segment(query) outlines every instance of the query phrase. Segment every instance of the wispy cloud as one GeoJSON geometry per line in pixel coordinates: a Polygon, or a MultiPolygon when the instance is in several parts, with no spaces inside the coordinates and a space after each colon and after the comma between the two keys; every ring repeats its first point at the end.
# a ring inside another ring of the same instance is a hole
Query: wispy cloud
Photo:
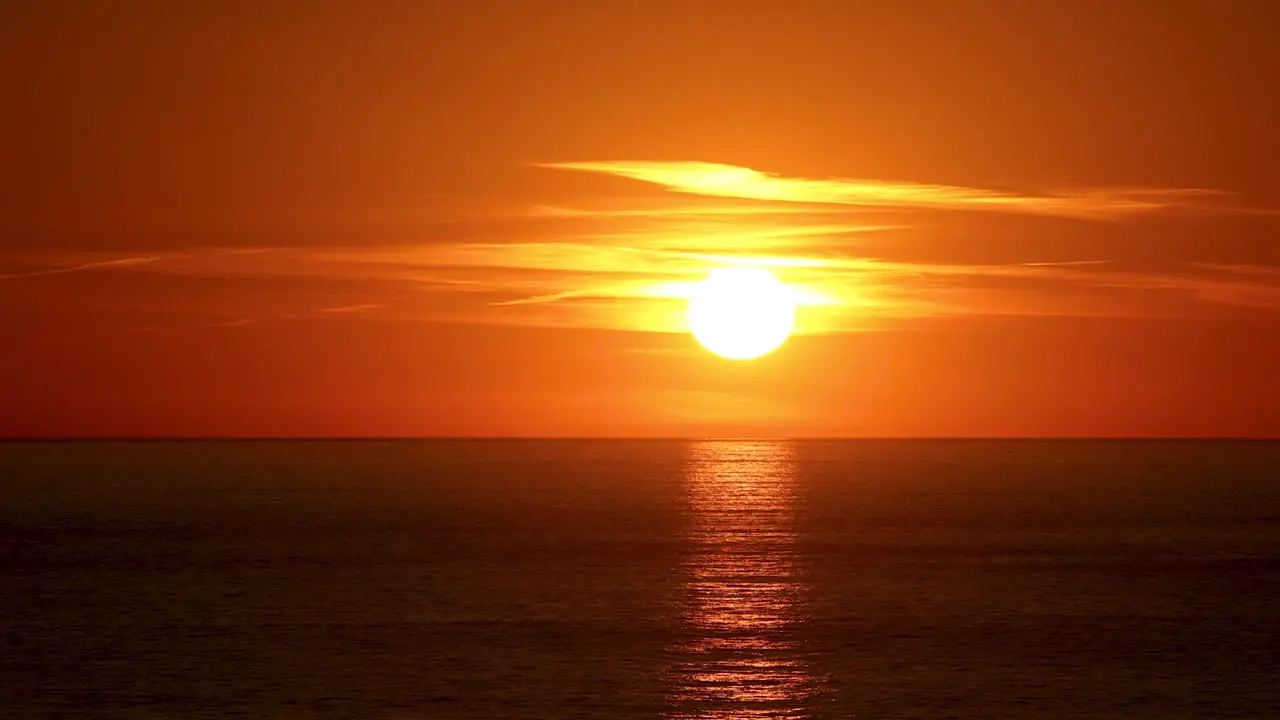
{"type": "Polygon", "coordinates": [[[1208,263],[1202,262],[1194,264],[1198,267],[1212,271],[1252,276],[1275,277],[1280,278],[1280,267],[1274,266],[1245,265],[1218,263],[1208,263]]]}
{"type": "Polygon", "coordinates": [[[150,264],[160,260],[170,258],[175,256],[156,256],[138,256],[80,263],[72,265],[19,273],[0,274],[0,280],[10,280],[67,274],[87,271],[118,268],[133,267],[150,264]]]}
{"type": "Polygon", "coordinates": [[[367,303],[369,304],[361,304],[324,308],[318,312],[333,314],[348,315],[366,313],[375,310],[385,308],[385,305],[381,304],[367,303]]]}
{"type": "MultiPolygon", "coordinates": [[[[1193,303],[1212,308],[1280,308],[1280,269],[1240,264],[1192,263],[1165,273],[1109,259],[1103,246],[1093,256],[1045,262],[1033,236],[1004,254],[1024,262],[920,262],[916,249],[946,238],[946,228],[935,224],[926,237],[902,209],[993,210],[1056,217],[1110,219],[1167,208],[1217,193],[1205,190],[1103,190],[1036,196],[960,187],[866,180],[785,178],[740,167],[707,163],[607,162],[556,164],[551,167],[609,174],[654,183],[684,196],[598,200],[583,207],[540,204],[519,215],[452,225],[446,238],[424,236],[422,243],[324,247],[206,249],[168,255],[60,258],[55,268],[0,275],[9,279],[110,269],[277,284],[260,295],[268,305],[258,312],[251,301],[225,302],[222,321],[203,326],[236,327],[281,320],[438,321],[588,327],[667,332],[684,330],[684,304],[695,282],[716,265],[770,266],[796,292],[800,333],[815,333],[875,328],[912,318],[982,314],[1131,314],[1193,303]],[[289,295],[312,280],[328,283],[326,291],[289,295]]],[[[55,261],[8,258],[16,267],[49,266],[55,261]]],[[[12,284],[12,292],[37,284],[12,284]]]]}
{"type": "Polygon", "coordinates": [[[222,257],[237,258],[244,256],[270,254],[277,250],[272,248],[252,248],[231,247],[227,248],[209,248],[159,254],[100,258],[102,253],[89,254],[75,253],[34,254],[29,252],[10,255],[0,253],[0,264],[35,265],[52,266],[37,270],[0,274],[0,280],[11,280],[46,277],[101,270],[154,269],[155,265],[172,265],[178,268],[186,262],[205,262],[212,258],[222,257]]]}
{"type": "Polygon", "coordinates": [[[562,218],[703,217],[730,217],[810,214],[822,213],[835,214],[848,214],[850,210],[841,208],[821,208],[799,207],[782,203],[754,204],[726,205],[674,205],[648,206],[580,208],[563,206],[536,206],[527,213],[534,217],[562,218]]]}
{"type": "Polygon", "coordinates": [[[355,305],[321,308],[313,311],[277,313],[254,317],[238,317],[204,324],[203,327],[214,328],[239,328],[269,322],[277,322],[319,320],[361,315],[387,308],[382,304],[360,304],[355,305]]]}
{"type": "MultiPolygon", "coordinates": [[[[880,328],[904,319],[982,314],[1141,314],[1153,304],[1134,301],[1164,297],[1222,307],[1280,308],[1280,288],[1267,268],[1191,266],[1178,273],[1145,273],[1099,259],[1070,261],[978,264],[906,262],[851,254],[801,255],[701,252],[663,249],[661,240],[640,248],[632,235],[625,243],[615,238],[596,241],[517,243],[452,243],[415,247],[307,248],[242,256],[213,255],[176,266],[157,266],[154,270],[282,281],[306,276],[366,282],[381,287],[387,301],[324,307],[310,313],[290,313],[287,318],[354,317],[374,313],[386,320],[439,320],[545,326],[590,327],[663,332],[684,331],[683,305],[694,285],[711,267],[722,265],[770,266],[794,291],[801,307],[799,333],[818,333],[880,328]]],[[[248,318],[221,322],[223,326],[248,325],[248,318]]],[[[253,321],[283,319],[283,315],[266,315],[253,321]]]]}
{"type": "Polygon", "coordinates": [[[216,322],[207,324],[206,327],[215,328],[232,328],[243,327],[255,324],[261,320],[257,318],[238,318],[230,320],[216,322]]]}
{"type": "Polygon", "coordinates": [[[1214,190],[1175,188],[1110,188],[1039,194],[1022,194],[977,188],[883,180],[850,178],[811,179],[786,177],[739,166],[700,162],[604,161],[552,163],[543,167],[601,173],[651,183],[675,192],[718,197],[780,202],[845,205],[869,207],[997,211],[1096,219],[1109,219],[1177,206],[1189,199],[1223,194],[1214,190]]]}

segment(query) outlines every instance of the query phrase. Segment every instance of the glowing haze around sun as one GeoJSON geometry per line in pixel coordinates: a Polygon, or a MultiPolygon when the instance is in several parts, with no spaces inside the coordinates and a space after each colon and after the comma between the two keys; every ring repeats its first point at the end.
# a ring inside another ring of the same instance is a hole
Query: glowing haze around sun
{"type": "Polygon", "coordinates": [[[693,289],[689,299],[688,320],[691,333],[700,344],[712,353],[734,360],[750,360],[769,353],[783,344],[791,332],[795,315],[795,301],[789,288],[766,269],[755,267],[728,267],[714,270],[693,289]]]}

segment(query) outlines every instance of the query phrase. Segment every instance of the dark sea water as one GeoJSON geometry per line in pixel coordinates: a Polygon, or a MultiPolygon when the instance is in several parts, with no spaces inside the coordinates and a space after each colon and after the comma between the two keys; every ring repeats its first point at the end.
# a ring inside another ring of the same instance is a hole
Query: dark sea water
{"type": "Polygon", "coordinates": [[[765,718],[1280,718],[1280,442],[920,441],[407,441],[385,442],[0,443],[0,717],[362,719],[765,718]]]}

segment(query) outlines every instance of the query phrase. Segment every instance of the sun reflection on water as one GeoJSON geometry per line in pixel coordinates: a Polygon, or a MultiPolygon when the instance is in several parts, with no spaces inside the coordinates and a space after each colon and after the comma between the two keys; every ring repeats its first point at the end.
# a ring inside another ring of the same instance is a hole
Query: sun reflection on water
{"type": "Polygon", "coordinates": [[[692,447],[686,475],[689,519],[683,626],[673,656],[669,719],[784,717],[806,717],[821,687],[808,665],[800,636],[805,586],[801,577],[795,532],[796,483],[794,449],[788,442],[764,441],[699,442],[692,447]]]}

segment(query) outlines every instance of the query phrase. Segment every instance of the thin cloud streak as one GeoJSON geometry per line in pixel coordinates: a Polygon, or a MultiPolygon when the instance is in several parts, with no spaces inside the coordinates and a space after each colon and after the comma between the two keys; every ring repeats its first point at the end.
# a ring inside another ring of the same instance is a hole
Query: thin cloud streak
{"type": "Polygon", "coordinates": [[[561,218],[657,218],[684,217],[734,217],[779,215],[848,214],[850,210],[842,208],[808,208],[785,204],[742,204],[724,206],[702,205],[681,205],[661,207],[655,206],[623,208],[581,208],[557,206],[536,206],[527,214],[532,217],[561,218]]]}
{"type": "MultiPolygon", "coordinates": [[[[385,247],[296,249],[244,254],[213,253],[146,269],[155,272],[279,280],[306,277],[383,283],[383,301],[319,309],[313,317],[363,316],[376,310],[383,320],[442,320],[537,326],[588,327],[665,332],[683,332],[683,307],[693,283],[717,265],[757,265],[771,267],[795,292],[803,311],[797,331],[803,334],[875,329],[890,321],[981,314],[1065,315],[1062,298],[1087,288],[1172,293],[1209,305],[1249,308],[1280,308],[1280,290],[1267,268],[1196,266],[1186,273],[1156,274],[1127,271],[1102,260],[992,264],[933,264],[844,255],[796,256],[699,253],[631,245],[604,242],[472,243],[385,247]]],[[[1110,311],[1093,307],[1080,314],[1126,316],[1134,313],[1121,298],[1110,311]]],[[[234,319],[222,327],[251,324],[234,319]]]]}
{"type": "Polygon", "coordinates": [[[1196,266],[1213,271],[1236,274],[1255,276],[1280,277],[1280,267],[1272,266],[1247,265],[1214,263],[1203,263],[1195,263],[1196,266]]]}
{"type": "Polygon", "coordinates": [[[242,317],[200,325],[206,328],[238,328],[268,322],[335,319],[350,316],[365,315],[373,311],[380,310],[387,307],[382,304],[362,304],[356,305],[323,308],[310,312],[299,312],[281,313],[259,317],[242,317]]]}
{"type": "Polygon", "coordinates": [[[234,247],[194,249],[184,252],[114,258],[103,260],[86,260],[84,256],[57,254],[46,256],[34,256],[30,253],[0,257],[0,261],[56,265],[52,268],[18,273],[0,274],[0,280],[13,280],[70,274],[91,271],[135,268],[163,263],[167,265],[173,263],[180,264],[188,260],[202,261],[212,257],[258,255],[277,252],[277,248],[243,248],[234,247]]]}
{"type": "Polygon", "coordinates": [[[186,256],[171,256],[147,256],[129,257],[100,261],[88,262],[70,266],[20,273],[0,274],[0,280],[11,280],[68,274],[95,270],[130,267],[150,264],[160,260],[186,256]]]}
{"type": "Polygon", "coordinates": [[[386,305],[369,303],[371,304],[362,304],[323,308],[318,312],[333,314],[341,314],[345,315],[365,313],[376,310],[383,309],[386,305]]]}
{"type": "Polygon", "coordinates": [[[844,178],[814,179],[786,177],[737,166],[704,162],[605,161],[549,163],[541,167],[599,173],[655,184],[673,192],[707,196],[781,202],[896,208],[994,211],[1089,219],[1111,219],[1180,206],[1188,199],[1224,195],[1219,191],[1189,188],[1096,189],[1038,195],[1020,194],[975,188],[870,179],[844,178]]]}

